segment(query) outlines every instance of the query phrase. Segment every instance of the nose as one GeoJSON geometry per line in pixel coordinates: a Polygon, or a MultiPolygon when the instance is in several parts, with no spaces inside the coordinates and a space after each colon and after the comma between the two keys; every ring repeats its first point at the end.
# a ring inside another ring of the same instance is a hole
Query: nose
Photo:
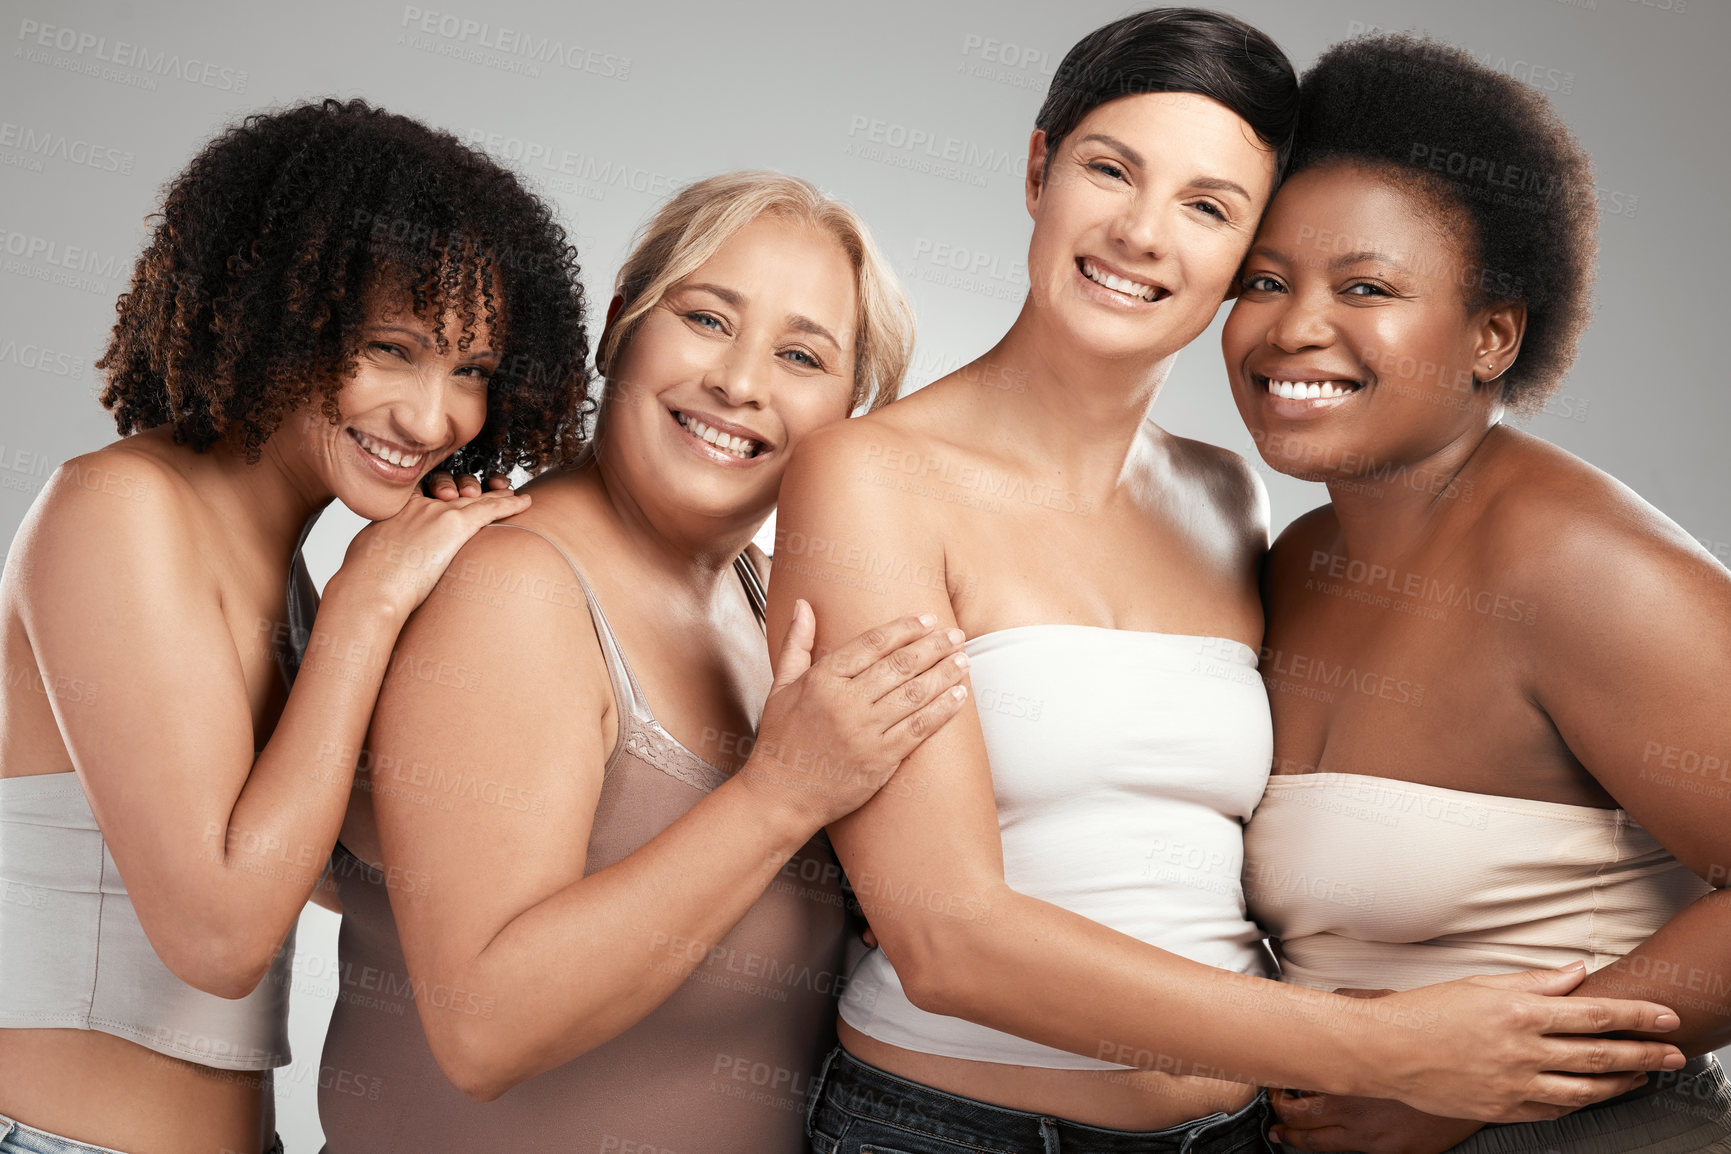
{"type": "Polygon", "coordinates": [[[1152,197],[1140,194],[1127,198],[1122,211],[1113,219],[1112,239],[1134,256],[1156,259],[1165,255],[1169,247],[1169,231],[1171,224],[1167,208],[1152,197]]]}
{"type": "Polygon", "coordinates": [[[768,362],[774,354],[770,349],[757,347],[756,342],[742,340],[732,343],[718,362],[705,376],[704,385],[731,407],[762,407],[768,391],[768,362]]]}
{"type": "Polygon", "coordinates": [[[1286,295],[1277,307],[1266,334],[1266,343],[1285,352],[1296,352],[1306,349],[1324,347],[1332,343],[1333,331],[1325,316],[1324,302],[1316,294],[1292,292],[1286,295]]]}
{"type": "Polygon", "coordinates": [[[453,428],[459,424],[459,409],[466,399],[459,387],[439,365],[413,375],[412,383],[397,399],[391,408],[392,419],[403,439],[420,450],[450,443],[453,438],[453,428]]]}

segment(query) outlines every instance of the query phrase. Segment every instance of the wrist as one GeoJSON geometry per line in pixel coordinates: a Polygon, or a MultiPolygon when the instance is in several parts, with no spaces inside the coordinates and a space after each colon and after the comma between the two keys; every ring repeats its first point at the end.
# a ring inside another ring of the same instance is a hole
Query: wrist
{"type": "Polygon", "coordinates": [[[356,579],[340,567],[329,579],[320,595],[316,623],[329,621],[330,625],[371,639],[382,636],[393,643],[410,613],[400,603],[400,599],[376,583],[356,579]]]}
{"type": "Polygon", "coordinates": [[[760,751],[755,751],[727,783],[738,788],[754,815],[768,831],[773,845],[778,849],[785,846],[789,857],[827,823],[827,814],[816,812],[812,799],[789,787],[779,774],[767,764],[774,757],[760,751]]]}

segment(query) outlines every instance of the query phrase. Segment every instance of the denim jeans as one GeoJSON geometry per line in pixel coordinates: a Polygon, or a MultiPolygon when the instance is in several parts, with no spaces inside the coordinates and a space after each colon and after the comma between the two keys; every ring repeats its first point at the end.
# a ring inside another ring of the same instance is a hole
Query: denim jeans
{"type": "Polygon", "coordinates": [[[865,1063],[838,1048],[831,1053],[813,1084],[807,1104],[807,1133],[816,1154],[1268,1154],[1267,1133],[1272,1120],[1265,1094],[1234,1114],[1217,1113],[1158,1131],[1128,1131],[1100,1128],[980,1102],[902,1079],[865,1063]]]}
{"type": "MultiPolygon", "coordinates": [[[[124,1154],[111,1148],[77,1141],[24,1125],[4,1115],[0,1115],[0,1154],[124,1154]]],[[[264,1154],[284,1154],[280,1135],[275,1137],[272,1147],[264,1154]]]]}

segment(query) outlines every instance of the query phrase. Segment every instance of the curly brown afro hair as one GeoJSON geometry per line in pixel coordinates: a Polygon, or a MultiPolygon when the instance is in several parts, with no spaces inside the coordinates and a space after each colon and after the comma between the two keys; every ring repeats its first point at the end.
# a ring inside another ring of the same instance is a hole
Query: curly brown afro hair
{"type": "Polygon", "coordinates": [[[1504,403],[1517,412],[1532,415],[1555,392],[1570,367],[1590,315],[1590,292],[1597,252],[1597,204],[1589,158],[1546,99],[1531,86],[1480,64],[1460,48],[1403,34],[1378,34],[1350,40],[1329,48],[1301,78],[1301,107],[1289,177],[1310,166],[1339,161],[1362,163],[1427,196],[1464,247],[1468,306],[1475,309],[1500,301],[1520,301],[1527,307],[1527,321],[1519,357],[1499,379],[1504,403]]]}
{"type": "Polygon", "coordinates": [[[122,434],[168,425],[176,441],[201,452],[225,438],[253,462],[286,415],[320,393],[322,412],[335,424],[340,418],[335,396],[356,365],[368,309],[385,293],[404,297],[436,330],[440,352],[469,349],[480,323],[488,325],[501,363],[488,379],[487,421],[478,436],[449,459],[447,467],[479,474],[567,461],[580,450],[587,399],[585,305],[577,254],[548,207],[495,162],[443,132],[356,100],[327,100],[247,117],[211,141],[169,185],[152,236],[117,307],[118,319],[100,367],[109,382],[101,397],[122,434]],[[443,330],[447,310],[457,319],[458,332],[443,330]]]}

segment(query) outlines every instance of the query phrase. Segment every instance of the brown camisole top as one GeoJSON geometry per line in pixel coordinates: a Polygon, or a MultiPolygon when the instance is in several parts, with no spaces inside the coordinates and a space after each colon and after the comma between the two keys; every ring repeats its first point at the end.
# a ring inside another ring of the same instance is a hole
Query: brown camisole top
{"type": "MultiPolygon", "coordinates": [[[[337,845],[335,876],[344,912],[339,937],[339,991],[323,1051],[319,1108],[329,1154],[490,1150],[680,1154],[795,1154],[803,1149],[804,1097],[816,1064],[834,1041],[835,998],[844,980],[846,920],[839,868],[821,832],[786,865],[769,888],[669,999],[621,1035],[568,1063],[522,1082],[491,1103],[472,1101],[445,1078],[424,1038],[382,875],[337,845]]],[[[583,590],[608,669],[619,717],[616,747],[607,763],[587,853],[586,874],[601,870],[637,850],[727,778],[726,774],[680,745],[656,720],[588,583],[561,548],[583,590]]],[[[757,572],[743,557],[735,565],[761,623],[765,598],[757,572]]]]}

